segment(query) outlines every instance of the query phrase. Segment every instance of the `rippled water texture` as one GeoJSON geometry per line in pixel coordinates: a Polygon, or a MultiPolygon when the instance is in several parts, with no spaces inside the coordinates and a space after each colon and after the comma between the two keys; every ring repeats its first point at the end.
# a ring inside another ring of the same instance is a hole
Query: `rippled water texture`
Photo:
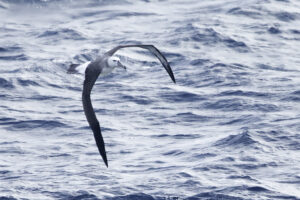
{"type": "Polygon", "coordinates": [[[89,0],[85,1],[73,0],[0,0],[0,199],[71,199],[142,200],[189,200],[300,199],[300,50],[300,1],[296,0],[214,0],[164,0],[127,1],[119,0],[108,1],[89,0]],[[67,74],[66,70],[71,63],[84,63],[93,59],[119,44],[153,44],[162,51],[171,64],[177,81],[175,86],[155,57],[141,49],[122,49],[117,54],[128,71],[118,70],[106,77],[99,78],[92,92],[92,99],[105,139],[109,165],[107,169],[98,152],[94,139],[83,112],[81,98],[83,76],[76,74],[67,74]]]}

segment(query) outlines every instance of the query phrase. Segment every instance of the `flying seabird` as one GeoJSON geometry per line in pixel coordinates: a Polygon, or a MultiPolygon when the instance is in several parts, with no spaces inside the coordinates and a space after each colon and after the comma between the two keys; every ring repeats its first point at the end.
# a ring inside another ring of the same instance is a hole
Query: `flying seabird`
{"type": "Polygon", "coordinates": [[[91,101],[90,95],[93,87],[98,77],[104,75],[108,74],[114,70],[117,66],[126,70],[126,67],[121,63],[119,57],[113,56],[119,49],[133,47],[137,47],[149,50],[153,54],[158,58],[165,69],[171,78],[174,83],[176,83],[172,70],[167,60],[164,56],[155,46],[151,45],[120,45],[110,50],[103,55],[99,57],[85,66],[81,66],[77,64],[71,64],[67,72],[72,73],[77,72],[77,67],[82,73],[85,69],[85,79],[83,85],[82,100],[84,111],[86,117],[90,127],[93,131],[95,140],[100,154],[106,166],[108,167],[108,163],[105,148],[105,144],[101,132],[100,126],[94,111],[91,101]]]}

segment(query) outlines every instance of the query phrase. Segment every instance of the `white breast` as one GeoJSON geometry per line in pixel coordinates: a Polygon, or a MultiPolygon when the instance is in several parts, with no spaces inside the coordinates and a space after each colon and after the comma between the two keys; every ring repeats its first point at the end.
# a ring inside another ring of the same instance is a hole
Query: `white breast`
{"type": "Polygon", "coordinates": [[[105,66],[102,70],[100,74],[100,76],[104,76],[109,74],[113,71],[114,67],[110,67],[107,65],[105,65],[105,66]]]}

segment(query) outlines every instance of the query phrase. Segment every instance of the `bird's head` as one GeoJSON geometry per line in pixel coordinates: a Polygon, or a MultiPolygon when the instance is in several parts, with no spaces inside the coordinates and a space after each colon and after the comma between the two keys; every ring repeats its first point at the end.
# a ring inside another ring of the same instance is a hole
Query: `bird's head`
{"type": "Polygon", "coordinates": [[[108,58],[108,62],[107,62],[109,66],[110,67],[114,68],[118,67],[122,68],[126,70],[126,66],[125,66],[121,63],[119,58],[115,56],[110,57],[108,58]]]}

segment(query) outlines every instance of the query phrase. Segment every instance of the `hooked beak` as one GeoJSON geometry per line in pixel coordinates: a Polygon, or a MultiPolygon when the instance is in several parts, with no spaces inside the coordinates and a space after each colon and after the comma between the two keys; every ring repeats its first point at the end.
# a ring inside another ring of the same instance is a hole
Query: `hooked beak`
{"type": "Polygon", "coordinates": [[[118,67],[123,68],[125,71],[127,69],[125,65],[124,65],[120,62],[118,62],[118,67]]]}

